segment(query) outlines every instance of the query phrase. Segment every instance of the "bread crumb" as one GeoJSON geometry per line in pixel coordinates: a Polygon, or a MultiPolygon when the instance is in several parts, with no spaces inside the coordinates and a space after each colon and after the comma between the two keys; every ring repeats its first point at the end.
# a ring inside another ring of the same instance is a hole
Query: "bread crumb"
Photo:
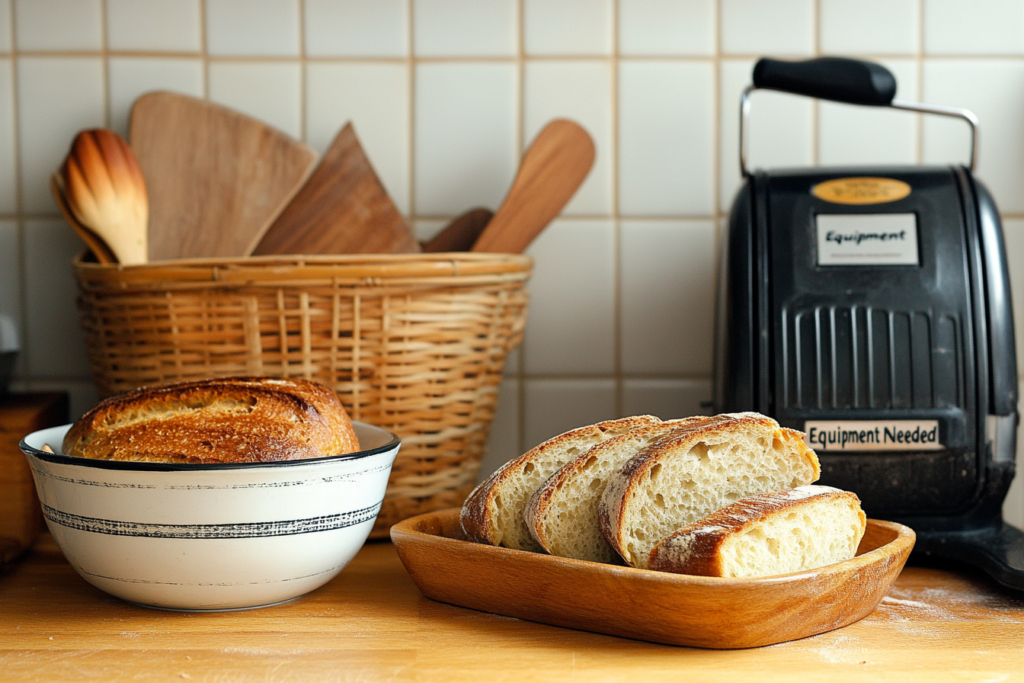
{"type": "Polygon", "coordinates": [[[49,444],[44,443],[41,448],[42,451],[49,453],[54,454],[54,450],[52,448],[49,444]]]}
{"type": "Polygon", "coordinates": [[[183,672],[179,674],[179,678],[180,677],[184,679],[191,679],[191,676],[188,674],[183,672]]]}

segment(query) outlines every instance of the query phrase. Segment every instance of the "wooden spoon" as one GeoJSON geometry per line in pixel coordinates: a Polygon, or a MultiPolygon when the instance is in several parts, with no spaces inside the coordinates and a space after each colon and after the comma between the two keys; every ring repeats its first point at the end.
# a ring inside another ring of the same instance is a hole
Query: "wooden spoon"
{"type": "Polygon", "coordinates": [[[495,215],[472,248],[473,252],[521,253],[560,212],[572,197],[590,171],[595,158],[595,146],[589,134],[575,122],[563,119],[556,119],[548,124],[537,136],[524,156],[510,191],[495,215]]]}
{"type": "Polygon", "coordinates": [[[147,239],[148,205],[146,186],[137,160],[126,142],[115,132],[103,129],[81,131],[74,139],[69,153],[59,172],[62,194],[67,206],[80,224],[99,236],[119,263],[128,265],[148,262],[147,239]]]}
{"type": "Polygon", "coordinates": [[[488,208],[474,208],[453,219],[445,228],[424,245],[423,251],[429,253],[470,251],[494,215],[488,208]]]}
{"type": "Polygon", "coordinates": [[[96,257],[99,264],[118,264],[117,259],[104,241],[100,237],[80,223],[68,206],[63,192],[62,181],[59,173],[55,173],[50,180],[50,188],[55,200],[65,219],[96,257]]]}
{"type": "Polygon", "coordinates": [[[420,246],[381,183],[360,144],[352,124],[348,122],[339,133],[308,180],[274,222],[253,251],[253,255],[284,254],[402,253],[419,252],[420,246]]]}

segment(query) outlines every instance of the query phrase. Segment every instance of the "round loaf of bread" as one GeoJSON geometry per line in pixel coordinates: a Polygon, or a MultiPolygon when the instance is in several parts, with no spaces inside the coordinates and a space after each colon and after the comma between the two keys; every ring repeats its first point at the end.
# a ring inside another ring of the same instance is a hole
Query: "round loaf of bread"
{"type": "Polygon", "coordinates": [[[360,446],[347,413],[335,393],[323,385],[308,380],[240,377],[187,382],[136,390],[106,399],[79,419],[68,432],[63,442],[63,454],[71,456],[107,460],[182,463],[262,463],[332,456],[359,451],[360,446]]]}

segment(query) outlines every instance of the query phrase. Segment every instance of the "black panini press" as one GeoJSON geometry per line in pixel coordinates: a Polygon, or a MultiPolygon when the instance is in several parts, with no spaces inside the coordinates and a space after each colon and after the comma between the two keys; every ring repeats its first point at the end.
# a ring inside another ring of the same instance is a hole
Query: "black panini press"
{"type": "Polygon", "coordinates": [[[915,553],[953,559],[978,566],[1002,584],[1024,591],[1024,533],[1003,522],[1001,508],[1015,470],[1017,415],[1017,377],[1013,321],[1006,254],[999,214],[990,194],[973,175],[977,146],[977,118],[967,110],[894,100],[896,80],[883,66],[863,61],[828,57],[799,62],[760,59],[741,101],[740,162],[745,181],[733,204],[720,276],[716,331],[715,406],[719,412],[754,410],[775,417],[782,425],[805,431],[822,464],[821,483],[857,492],[868,516],[905,522],[919,534],[915,553]],[[758,88],[865,106],[883,106],[961,118],[971,125],[971,159],[967,166],[809,168],[750,172],[747,167],[748,119],[751,93],[758,88]]]}

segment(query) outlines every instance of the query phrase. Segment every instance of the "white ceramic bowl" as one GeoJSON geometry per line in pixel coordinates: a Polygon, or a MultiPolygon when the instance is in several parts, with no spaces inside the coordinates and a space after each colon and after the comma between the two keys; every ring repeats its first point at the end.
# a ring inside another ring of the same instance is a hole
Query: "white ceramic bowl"
{"type": "Polygon", "coordinates": [[[70,425],[34,432],[20,442],[32,470],[48,528],[69,562],[87,582],[119,598],[147,606],[185,610],[223,610],[265,606],[295,598],[316,589],[337,575],[365,543],[380,509],[392,464],[401,444],[392,432],[362,423],[354,423],[363,451],[325,458],[270,463],[190,465],[93,460],[62,455],[58,450],[70,425]],[[48,443],[58,454],[39,450],[48,443]]]}

